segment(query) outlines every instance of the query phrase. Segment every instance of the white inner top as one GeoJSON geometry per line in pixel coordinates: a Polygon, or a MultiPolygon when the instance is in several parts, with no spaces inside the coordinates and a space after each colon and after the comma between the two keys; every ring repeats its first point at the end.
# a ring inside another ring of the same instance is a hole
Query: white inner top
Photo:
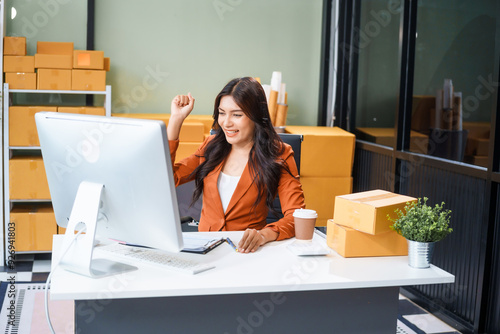
{"type": "Polygon", "coordinates": [[[224,212],[225,213],[230,201],[240,179],[240,176],[233,176],[225,174],[221,172],[218,179],[218,189],[220,196],[224,212]]]}

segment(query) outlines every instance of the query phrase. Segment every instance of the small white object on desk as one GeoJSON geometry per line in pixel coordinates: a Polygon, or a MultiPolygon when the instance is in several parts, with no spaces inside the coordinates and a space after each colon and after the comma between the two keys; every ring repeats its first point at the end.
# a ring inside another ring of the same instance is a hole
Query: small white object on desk
{"type": "Polygon", "coordinates": [[[287,249],[296,255],[303,256],[328,255],[331,252],[330,249],[324,246],[318,242],[313,240],[296,240],[287,245],[287,249]]]}

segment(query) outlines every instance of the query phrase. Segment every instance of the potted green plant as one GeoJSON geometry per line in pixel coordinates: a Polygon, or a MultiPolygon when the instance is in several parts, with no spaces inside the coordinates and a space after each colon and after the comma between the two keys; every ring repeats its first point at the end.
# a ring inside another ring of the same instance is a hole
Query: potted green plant
{"type": "Polygon", "coordinates": [[[395,211],[397,217],[393,218],[388,215],[388,219],[392,222],[391,229],[406,238],[408,242],[408,251],[409,265],[416,268],[429,268],[435,243],[443,239],[453,231],[449,226],[451,211],[444,208],[444,201],[440,205],[430,206],[426,204],[428,198],[424,197],[422,202],[421,197],[415,202],[407,202],[403,210],[397,209],[395,211]]]}

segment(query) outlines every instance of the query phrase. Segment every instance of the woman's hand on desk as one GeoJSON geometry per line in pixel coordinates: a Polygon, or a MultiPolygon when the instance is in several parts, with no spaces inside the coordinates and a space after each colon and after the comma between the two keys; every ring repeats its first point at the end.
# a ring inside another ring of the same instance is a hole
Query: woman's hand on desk
{"type": "Polygon", "coordinates": [[[264,229],[260,230],[252,229],[246,229],[242,238],[238,244],[238,252],[245,253],[254,252],[261,246],[268,242],[276,240],[279,234],[269,228],[264,229]]]}

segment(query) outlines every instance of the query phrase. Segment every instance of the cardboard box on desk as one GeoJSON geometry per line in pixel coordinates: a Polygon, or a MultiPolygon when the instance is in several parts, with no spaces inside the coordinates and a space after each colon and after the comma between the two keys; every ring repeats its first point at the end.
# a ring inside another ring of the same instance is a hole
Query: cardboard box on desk
{"type": "Polygon", "coordinates": [[[74,46],[74,42],[52,42],[38,41],[37,44],[37,49],[36,53],[43,54],[68,55],[73,55],[74,46]]]}
{"type": "Polygon", "coordinates": [[[26,37],[17,37],[5,36],[3,42],[3,54],[6,55],[21,56],[25,56],[27,53],[26,41],[26,37]]]}
{"type": "Polygon", "coordinates": [[[103,107],[85,107],[81,106],[83,107],[59,107],[58,106],[57,111],[63,113],[83,114],[94,115],[98,115],[105,116],[105,108],[103,107]]]}
{"type": "Polygon", "coordinates": [[[49,111],[56,112],[58,107],[52,106],[11,106],[9,112],[9,146],[17,147],[38,146],[40,145],[37,132],[34,115],[38,112],[43,111],[49,111]]]}
{"type": "Polygon", "coordinates": [[[10,199],[42,199],[46,200],[50,199],[50,194],[43,161],[41,157],[16,157],[9,160],[10,192],[10,199]]]}
{"type": "Polygon", "coordinates": [[[47,205],[41,206],[22,206],[16,205],[10,213],[11,222],[14,223],[16,233],[15,236],[15,247],[16,251],[50,251],[52,248],[52,243],[53,235],[57,233],[57,226],[55,216],[52,207],[47,205]]]}
{"type": "Polygon", "coordinates": [[[36,53],[34,57],[35,61],[35,68],[61,69],[72,69],[73,61],[72,55],[45,54],[36,53]]]}
{"type": "Polygon", "coordinates": [[[352,191],[352,177],[317,177],[301,176],[300,179],[305,198],[306,208],[314,209],[318,215],[316,222],[316,226],[326,226],[327,220],[333,217],[335,198],[339,195],[350,194],[352,191]]]}
{"type": "Polygon", "coordinates": [[[406,239],[398,234],[394,231],[389,231],[375,235],[364,233],[345,226],[339,225],[333,220],[328,220],[327,227],[327,245],[343,257],[364,257],[387,256],[400,256],[407,255],[408,249],[406,239]]]}
{"type": "Polygon", "coordinates": [[[383,190],[371,190],[373,191],[360,192],[336,197],[334,213],[334,220],[339,224],[367,233],[375,235],[384,232],[391,231],[390,226],[392,223],[387,217],[388,214],[391,218],[396,218],[395,209],[403,209],[407,202],[413,202],[418,200],[409,196],[401,195],[383,190]]]}
{"type": "Polygon", "coordinates": [[[71,90],[92,91],[106,91],[106,71],[102,70],[79,70],[73,69],[72,71],[71,90]]]}
{"type": "Polygon", "coordinates": [[[301,176],[325,177],[346,177],[351,176],[354,157],[355,141],[355,135],[337,127],[290,126],[286,126],[285,131],[288,133],[303,135],[303,141],[301,147],[301,176]]]}
{"type": "Polygon", "coordinates": [[[37,89],[42,90],[71,90],[72,79],[71,78],[72,74],[72,70],[62,69],[38,69],[37,76],[37,89]]]}
{"type": "Polygon", "coordinates": [[[37,73],[5,73],[5,83],[9,83],[9,89],[22,89],[37,90],[37,73]]]}

